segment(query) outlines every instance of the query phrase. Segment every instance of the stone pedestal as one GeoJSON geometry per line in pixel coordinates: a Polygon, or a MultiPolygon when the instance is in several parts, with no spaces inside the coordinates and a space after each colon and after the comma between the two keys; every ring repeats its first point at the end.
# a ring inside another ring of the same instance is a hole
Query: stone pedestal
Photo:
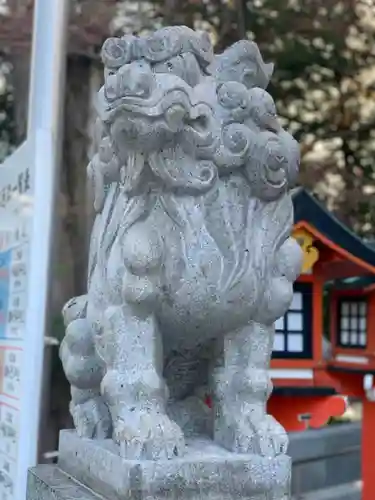
{"type": "Polygon", "coordinates": [[[187,445],[187,452],[185,457],[162,461],[142,460],[127,460],[120,457],[118,447],[110,440],[92,440],[79,438],[74,431],[65,431],[61,433],[59,462],[58,466],[39,466],[30,471],[27,500],[70,500],[74,499],[91,500],[99,499],[116,500],[254,500],[286,500],[289,496],[291,460],[284,455],[271,459],[255,455],[242,455],[225,451],[204,438],[192,439],[187,445]]]}
{"type": "Polygon", "coordinates": [[[71,500],[75,499],[84,500],[105,500],[100,496],[95,494],[90,490],[81,484],[71,478],[63,472],[57,466],[51,465],[40,465],[35,468],[30,470],[28,476],[28,484],[26,500],[71,500]]]}

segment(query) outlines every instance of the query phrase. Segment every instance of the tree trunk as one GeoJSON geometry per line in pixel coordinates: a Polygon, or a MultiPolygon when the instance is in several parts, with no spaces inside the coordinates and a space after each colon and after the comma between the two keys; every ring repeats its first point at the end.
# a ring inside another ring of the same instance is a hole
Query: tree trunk
{"type": "Polygon", "coordinates": [[[10,59],[12,65],[11,82],[13,88],[14,106],[15,131],[16,145],[18,146],[26,139],[27,127],[28,104],[30,75],[31,57],[31,52],[30,47],[26,47],[23,49],[12,53],[10,59]]]}
{"type": "Polygon", "coordinates": [[[80,295],[86,291],[86,273],[88,253],[88,231],[87,222],[89,214],[87,212],[87,178],[86,173],[88,161],[88,125],[90,113],[90,88],[91,66],[90,60],[83,57],[70,57],[68,65],[65,112],[65,128],[63,148],[63,159],[61,173],[61,186],[60,191],[64,205],[61,215],[62,225],[62,236],[65,241],[65,245],[60,245],[61,261],[64,265],[61,269],[60,279],[65,275],[66,265],[70,270],[72,277],[71,289],[65,291],[64,301],[74,295],[80,295]],[[69,247],[69,256],[65,251],[69,247]]]}
{"type": "MultiPolygon", "coordinates": [[[[88,204],[86,175],[89,143],[88,137],[90,109],[90,91],[91,63],[87,57],[69,57],[67,67],[63,152],[57,203],[57,218],[54,237],[54,262],[51,292],[52,300],[50,324],[52,330],[51,335],[61,340],[64,334],[61,312],[62,306],[71,297],[86,293],[86,273],[88,253],[89,215],[89,207],[93,204],[88,204]]],[[[40,444],[41,453],[56,450],[59,431],[67,426],[70,421],[68,410],[70,396],[68,383],[63,373],[57,349],[51,349],[51,370],[49,378],[54,387],[46,404],[48,409],[45,435],[40,444]]]]}

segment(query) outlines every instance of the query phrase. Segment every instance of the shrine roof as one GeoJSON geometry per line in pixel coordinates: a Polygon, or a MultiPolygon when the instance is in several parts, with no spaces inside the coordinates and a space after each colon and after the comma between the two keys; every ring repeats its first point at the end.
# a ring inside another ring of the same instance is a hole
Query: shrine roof
{"type": "Polygon", "coordinates": [[[353,277],[341,279],[334,280],[325,284],[327,290],[333,289],[346,290],[363,290],[365,291],[368,287],[372,287],[375,283],[375,276],[371,276],[357,277],[353,277]]]}
{"type": "Polygon", "coordinates": [[[338,253],[345,254],[349,260],[356,260],[358,264],[362,265],[371,273],[375,273],[375,245],[367,243],[342,223],[320,202],[313,195],[309,193],[302,187],[297,187],[292,192],[292,196],[294,207],[294,219],[295,227],[304,226],[311,229],[315,236],[324,243],[329,243],[338,253]]]}

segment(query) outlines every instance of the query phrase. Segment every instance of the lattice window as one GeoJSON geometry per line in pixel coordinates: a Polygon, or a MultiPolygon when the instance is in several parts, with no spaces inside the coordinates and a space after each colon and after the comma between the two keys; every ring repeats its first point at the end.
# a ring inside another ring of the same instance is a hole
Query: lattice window
{"type": "Polygon", "coordinates": [[[348,348],[365,349],[367,345],[367,305],[366,301],[362,299],[349,298],[347,299],[341,299],[338,304],[338,326],[337,330],[338,334],[338,344],[342,347],[348,348]]]}
{"type": "Polygon", "coordinates": [[[273,351],[273,358],[309,358],[312,354],[312,323],[312,285],[307,283],[296,283],[294,289],[293,299],[289,309],[286,314],[275,323],[275,333],[273,351]]]}

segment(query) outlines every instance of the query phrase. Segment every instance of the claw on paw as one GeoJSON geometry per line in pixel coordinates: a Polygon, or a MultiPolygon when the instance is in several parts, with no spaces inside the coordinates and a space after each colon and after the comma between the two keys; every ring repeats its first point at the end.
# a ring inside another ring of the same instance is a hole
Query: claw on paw
{"type": "Polygon", "coordinates": [[[108,407],[100,397],[90,399],[83,403],[75,405],[71,404],[70,410],[77,432],[80,437],[103,439],[111,437],[112,429],[112,422],[108,407]]]}
{"type": "Polygon", "coordinates": [[[244,414],[239,419],[231,420],[221,424],[219,430],[215,435],[215,440],[221,445],[232,452],[246,454],[258,454],[267,457],[274,457],[286,453],[289,443],[287,434],[283,427],[270,415],[257,416],[257,418],[244,414]]]}
{"type": "Polygon", "coordinates": [[[147,459],[151,460],[166,459],[170,459],[174,457],[183,455],[185,448],[184,436],[178,425],[163,414],[144,411],[128,413],[125,418],[118,419],[115,425],[114,432],[114,440],[119,444],[121,456],[128,459],[147,459]]]}

